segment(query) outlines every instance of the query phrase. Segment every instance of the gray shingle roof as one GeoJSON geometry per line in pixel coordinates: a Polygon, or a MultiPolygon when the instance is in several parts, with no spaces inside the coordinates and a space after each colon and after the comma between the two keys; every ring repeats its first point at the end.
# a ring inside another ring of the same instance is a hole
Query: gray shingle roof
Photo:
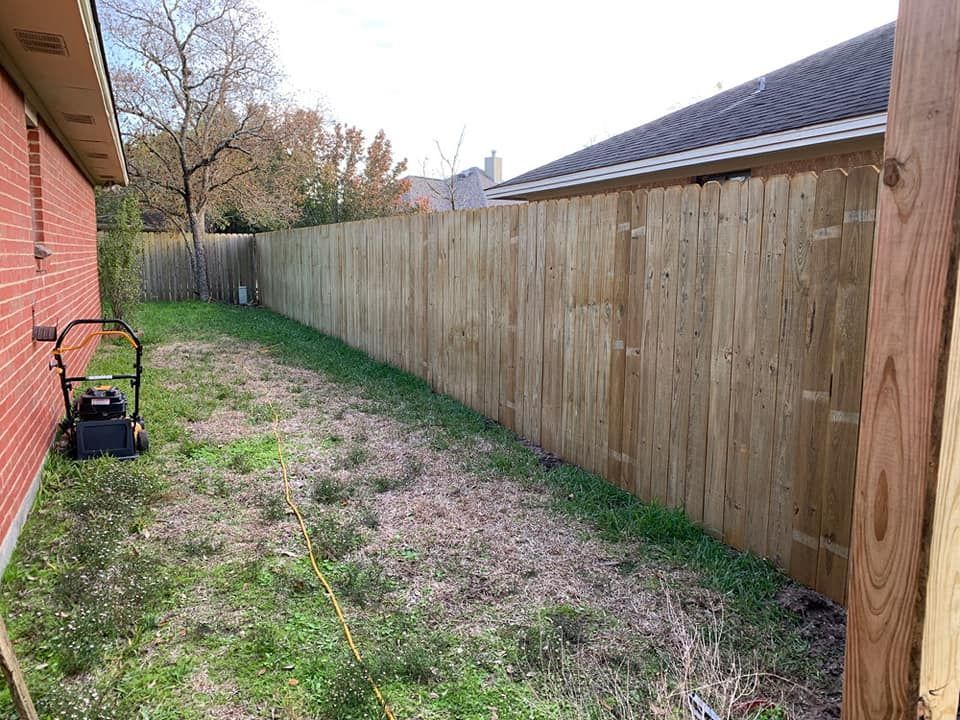
{"type": "Polygon", "coordinates": [[[578,151],[504,182],[496,187],[503,187],[722,143],[885,111],[888,101],[895,23],[890,23],[763,76],[753,80],[676,111],[651,122],[578,151]]]}
{"type": "Polygon", "coordinates": [[[452,187],[449,179],[433,178],[418,176],[409,176],[410,189],[402,198],[407,202],[412,203],[422,198],[427,200],[431,211],[446,211],[452,209],[451,188],[456,209],[472,209],[504,204],[513,204],[512,201],[495,200],[487,198],[485,190],[495,184],[493,180],[484,171],[477,167],[471,167],[456,174],[452,187]]]}

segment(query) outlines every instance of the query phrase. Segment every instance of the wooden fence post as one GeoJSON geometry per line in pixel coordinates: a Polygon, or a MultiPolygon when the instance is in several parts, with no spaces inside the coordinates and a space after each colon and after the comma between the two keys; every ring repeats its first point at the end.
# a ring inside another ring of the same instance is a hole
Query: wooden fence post
{"type": "Polygon", "coordinates": [[[10,641],[4,621],[0,616],[0,669],[9,689],[14,704],[19,715],[22,720],[39,720],[38,716],[33,704],[26,684],[10,641]]]}
{"type": "Polygon", "coordinates": [[[900,718],[956,719],[960,674],[960,486],[960,328],[956,327],[960,149],[960,7],[956,0],[901,0],[896,36],[872,279],[851,548],[843,712],[845,720],[900,718]]]}

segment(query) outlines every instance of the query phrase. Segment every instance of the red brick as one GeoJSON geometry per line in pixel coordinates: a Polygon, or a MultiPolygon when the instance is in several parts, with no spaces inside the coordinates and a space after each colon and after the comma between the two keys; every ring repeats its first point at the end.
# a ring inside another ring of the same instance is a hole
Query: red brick
{"type": "MultiPolygon", "coordinates": [[[[92,187],[49,131],[44,126],[28,131],[23,121],[23,97],[9,77],[0,69],[0,261],[0,397],[7,401],[0,412],[0,541],[6,536],[44,457],[62,412],[59,385],[48,367],[50,346],[31,341],[31,316],[34,308],[39,323],[62,324],[75,317],[99,315],[99,289],[96,268],[95,206],[92,187]],[[33,253],[33,208],[39,209],[44,241],[55,254],[45,262],[45,273],[37,273],[33,253]],[[25,398],[25,402],[9,402],[16,398],[25,398]]],[[[93,348],[73,357],[73,367],[84,368],[93,348]]]]}

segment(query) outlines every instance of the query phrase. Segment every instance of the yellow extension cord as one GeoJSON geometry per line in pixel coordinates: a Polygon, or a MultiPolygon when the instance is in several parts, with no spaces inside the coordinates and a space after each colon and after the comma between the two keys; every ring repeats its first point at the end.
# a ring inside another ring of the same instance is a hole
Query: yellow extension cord
{"type": "Polygon", "coordinates": [[[278,455],[283,481],[285,498],[286,502],[297,518],[307,549],[312,568],[316,576],[320,581],[334,609],[342,630],[344,637],[358,664],[364,671],[371,688],[388,720],[396,720],[380,689],[374,680],[362,657],[360,652],[354,641],[348,624],[332,587],[323,574],[316,559],[311,540],[301,513],[293,498],[286,465],[282,449],[283,444],[279,426],[279,417],[275,412],[274,425],[274,430],[277,442],[278,455]]]}

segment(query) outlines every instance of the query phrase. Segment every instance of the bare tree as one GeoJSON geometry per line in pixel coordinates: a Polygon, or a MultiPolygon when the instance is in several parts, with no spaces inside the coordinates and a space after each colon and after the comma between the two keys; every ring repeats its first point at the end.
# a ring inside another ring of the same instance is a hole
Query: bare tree
{"type": "Polygon", "coordinates": [[[428,182],[431,192],[444,204],[449,203],[449,210],[458,210],[457,182],[459,171],[459,159],[464,138],[466,126],[463,126],[457,142],[452,154],[445,153],[438,140],[434,140],[440,159],[440,182],[436,184],[428,182]]]}
{"type": "Polygon", "coordinates": [[[126,136],[131,177],[149,205],[162,211],[189,239],[197,294],[204,300],[211,298],[203,242],[208,212],[215,202],[254,172],[271,128],[269,106],[273,103],[280,78],[273,50],[263,39],[270,36],[259,11],[250,0],[104,0],[105,14],[111,47],[114,85],[123,132],[126,136]]]}

